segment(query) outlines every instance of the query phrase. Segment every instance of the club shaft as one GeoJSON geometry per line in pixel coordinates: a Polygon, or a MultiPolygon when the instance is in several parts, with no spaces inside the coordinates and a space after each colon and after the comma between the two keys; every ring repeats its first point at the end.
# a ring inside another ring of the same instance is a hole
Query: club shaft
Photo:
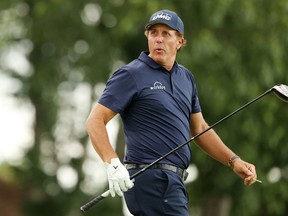
{"type": "MultiPolygon", "coordinates": [[[[156,160],[132,175],[131,174],[130,179],[134,178],[145,171],[147,169],[148,169],[158,163],[162,160],[175,152],[187,144],[193,141],[216,126],[229,118],[242,110],[258,100],[273,91],[273,89],[271,88],[265,92],[249,102],[245,104],[228,115],[218,121],[200,133],[194,136],[189,140],[182,144],[178,145],[178,146],[156,160]]],[[[105,192],[93,199],[89,202],[81,207],[80,208],[83,213],[92,207],[105,198],[109,195],[109,190],[105,192]]]]}

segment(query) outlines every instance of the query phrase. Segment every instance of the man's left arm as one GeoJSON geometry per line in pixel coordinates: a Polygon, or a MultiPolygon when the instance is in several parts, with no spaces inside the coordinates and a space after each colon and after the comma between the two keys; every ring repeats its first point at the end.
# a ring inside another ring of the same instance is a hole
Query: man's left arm
{"type": "MultiPolygon", "coordinates": [[[[195,143],[205,152],[211,157],[225,165],[229,165],[237,175],[244,179],[244,184],[249,185],[253,184],[257,178],[256,170],[254,165],[247,162],[243,160],[235,154],[232,150],[227,147],[213,129],[211,129],[200,136],[196,140],[195,138],[195,143]]],[[[197,113],[191,114],[190,121],[190,126],[192,137],[200,133],[205,130],[209,127],[203,117],[201,112],[197,113]]]]}

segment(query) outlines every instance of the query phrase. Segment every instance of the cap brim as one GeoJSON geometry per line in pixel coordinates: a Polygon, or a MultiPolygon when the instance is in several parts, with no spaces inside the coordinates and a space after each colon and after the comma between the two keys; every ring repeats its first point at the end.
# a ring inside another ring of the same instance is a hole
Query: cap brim
{"type": "Polygon", "coordinates": [[[156,21],[152,21],[148,23],[145,27],[146,30],[149,30],[153,25],[158,24],[162,24],[166,25],[171,28],[175,30],[177,29],[175,29],[170,25],[160,20],[154,20],[156,21]]]}
{"type": "Polygon", "coordinates": [[[154,25],[157,24],[163,24],[180,33],[180,34],[184,34],[183,33],[179,31],[180,30],[174,28],[174,27],[167,23],[163,21],[159,20],[156,20],[152,21],[147,24],[146,23],[145,29],[148,30],[154,25]]]}

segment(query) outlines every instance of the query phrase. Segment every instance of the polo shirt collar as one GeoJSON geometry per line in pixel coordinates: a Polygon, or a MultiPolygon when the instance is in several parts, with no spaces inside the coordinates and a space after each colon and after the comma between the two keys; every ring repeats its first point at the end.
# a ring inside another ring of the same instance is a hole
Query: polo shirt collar
{"type": "MultiPolygon", "coordinates": [[[[148,56],[149,54],[149,52],[147,51],[142,51],[139,56],[138,59],[146,64],[152,68],[157,69],[159,68],[163,68],[160,64],[156,63],[153,59],[148,56]]],[[[175,61],[173,67],[171,71],[172,71],[176,68],[178,68],[178,64],[177,61],[175,61]]]]}

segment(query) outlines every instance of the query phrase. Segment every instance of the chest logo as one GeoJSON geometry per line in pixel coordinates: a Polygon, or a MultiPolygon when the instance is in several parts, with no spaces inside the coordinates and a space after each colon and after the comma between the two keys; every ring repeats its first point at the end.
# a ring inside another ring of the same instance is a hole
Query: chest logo
{"type": "Polygon", "coordinates": [[[165,86],[163,86],[161,82],[156,81],[153,85],[153,86],[149,88],[152,90],[165,90],[165,86]]]}

